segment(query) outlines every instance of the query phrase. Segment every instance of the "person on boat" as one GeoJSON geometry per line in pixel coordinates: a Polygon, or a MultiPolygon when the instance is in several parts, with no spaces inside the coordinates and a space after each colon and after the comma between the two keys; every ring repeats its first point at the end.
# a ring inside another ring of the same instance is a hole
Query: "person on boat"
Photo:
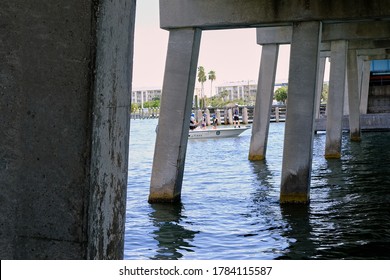
{"type": "Polygon", "coordinates": [[[205,113],[204,112],[201,124],[202,128],[202,129],[206,129],[206,124],[207,114],[205,113]]]}
{"type": "Polygon", "coordinates": [[[213,119],[213,129],[216,129],[218,125],[218,120],[216,114],[214,114],[212,115],[213,119]]]}
{"type": "Polygon", "coordinates": [[[190,123],[190,130],[194,130],[198,125],[195,118],[195,114],[193,113],[191,114],[190,123]]]}
{"type": "Polygon", "coordinates": [[[236,127],[237,125],[240,129],[239,114],[238,104],[235,104],[235,108],[233,110],[233,124],[235,129],[236,127]]]}

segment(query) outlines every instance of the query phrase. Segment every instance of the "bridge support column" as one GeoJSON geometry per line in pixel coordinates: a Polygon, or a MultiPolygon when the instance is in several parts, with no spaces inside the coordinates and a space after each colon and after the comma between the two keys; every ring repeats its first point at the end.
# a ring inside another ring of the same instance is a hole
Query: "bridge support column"
{"type": "Polygon", "coordinates": [[[12,0],[1,0],[1,21],[8,24],[0,24],[0,78],[0,259],[123,259],[124,246],[129,138],[129,117],[132,76],[132,64],[136,0],[114,1],[71,1],[71,10],[69,1],[40,1],[39,5],[28,4],[20,5],[12,0]]]}
{"type": "Polygon", "coordinates": [[[180,200],[188,136],[190,118],[196,74],[196,70],[200,45],[201,29],[178,29],[176,30],[170,30],[168,49],[163,87],[163,94],[161,102],[161,113],[159,119],[158,128],[152,172],[149,199],[149,203],[164,202],[174,202],[180,200]],[[175,122],[173,126],[172,121],[175,122]]]}
{"type": "Polygon", "coordinates": [[[248,159],[253,161],[266,159],[265,158],[269,127],[273,93],[276,71],[279,45],[277,44],[262,45],[261,64],[259,73],[257,94],[254,111],[251,140],[248,159]]]}
{"type": "Polygon", "coordinates": [[[357,59],[357,55],[356,50],[350,49],[348,52],[348,60],[347,65],[348,69],[347,73],[348,81],[349,119],[350,133],[350,137],[351,141],[361,141],[360,122],[360,95],[358,83],[358,74],[357,59]]]}
{"type": "Polygon", "coordinates": [[[293,31],[291,48],[289,78],[289,88],[288,109],[286,121],[285,132],[280,200],[281,203],[309,203],[309,191],[311,176],[312,152],[314,129],[314,124],[316,97],[316,89],[320,42],[321,36],[321,22],[302,22],[293,24],[293,31]]]}
{"type": "Polygon", "coordinates": [[[331,54],[330,77],[329,85],[328,108],[326,131],[326,135],[325,158],[340,158],[341,156],[342,121],[343,115],[344,92],[345,88],[346,68],[347,58],[348,42],[344,40],[331,41],[331,54]]]}
{"type": "Polygon", "coordinates": [[[320,59],[319,65],[317,87],[316,92],[317,96],[315,108],[315,117],[318,118],[320,117],[320,113],[321,97],[322,92],[323,88],[324,76],[326,60],[326,56],[321,56],[320,59]]]}
{"type": "Polygon", "coordinates": [[[363,114],[367,114],[368,104],[369,85],[371,61],[369,60],[363,60],[361,76],[360,89],[360,113],[363,114]]]}
{"type": "Polygon", "coordinates": [[[348,78],[348,65],[347,68],[346,78],[345,82],[344,97],[343,115],[346,116],[350,115],[349,114],[349,95],[348,78]]]}

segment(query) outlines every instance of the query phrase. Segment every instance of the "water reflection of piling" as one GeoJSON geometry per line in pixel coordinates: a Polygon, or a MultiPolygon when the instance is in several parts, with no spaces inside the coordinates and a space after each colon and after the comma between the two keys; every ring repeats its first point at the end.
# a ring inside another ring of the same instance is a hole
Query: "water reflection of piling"
{"type": "Polygon", "coordinates": [[[191,252],[191,242],[198,232],[186,229],[182,226],[180,221],[185,217],[181,215],[183,206],[180,202],[176,204],[152,204],[153,211],[150,215],[150,219],[155,227],[156,228],[153,232],[154,238],[158,243],[158,248],[156,256],[153,259],[177,260],[184,256],[179,252],[183,250],[191,252]]]}
{"type": "Polygon", "coordinates": [[[282,219],[287,223],[287,227],[282,234],[289,240],[290,247],[286,249],[284,254],[276,259],[305,259],[304,255],[311,256],[316,256],[315,251],[319,248],[315,246],[310,233],[314,232],[310,223],[310,205],[285,204],[281,204],[281,209],[282,219]]]}

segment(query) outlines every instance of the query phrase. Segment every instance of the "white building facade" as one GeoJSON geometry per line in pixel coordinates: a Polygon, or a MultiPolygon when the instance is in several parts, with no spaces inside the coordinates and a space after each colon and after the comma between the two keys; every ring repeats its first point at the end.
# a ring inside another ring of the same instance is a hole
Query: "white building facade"
{"type": "Polygon", "coordinates": [[[257,97],[256,96],[257,88],[257,81],[254,81],[251,80],[247,81],[229,82],[216,86],[216,94],[219,95],[225,92],[228,94],[227,97],[228,100],[233,100],[242,99],[246,100],[257,97]]]}
{"type": "Polygon", "coordinates": [[[153,98],[157,97],[161,98],[162,91],[161,88],[156,87],[154,88],[150,87],[152,88],[135,88],[132,90],[131,99],[132,104],[139,104],[143,105],[144,102],[152,101],[154,99],[153,98]]]}
{"type": "MultiPolygon", "coordinates": [[[[249,81],[245,81],[229,82],[223,83],[216,86],[216,94],[219,95],[226,91],[227,95],[227,99],[231,101],[241,99],[248,101],[252,100],[253,101],[255,100],[257,92],[257,81],[251,80],[247,80],[249,81]]],[[[274,91],[282,86],[288,86],[287,82],[281,82],[275,84],[274,91]]]]}

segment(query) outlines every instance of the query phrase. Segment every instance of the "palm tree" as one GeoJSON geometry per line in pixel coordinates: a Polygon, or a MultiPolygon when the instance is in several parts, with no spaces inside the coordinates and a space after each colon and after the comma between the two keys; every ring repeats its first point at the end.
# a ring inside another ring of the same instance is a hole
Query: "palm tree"
{"type": "Polygon", "coordinates": [[[205,73],[204,67],[203,66],[199,66],[198,69],[198,82],[202,83],[201,84],[201,97],[203,100],[203,104],[204,102],[204,83],[207,79],[207,77],[205,73]]]}
{"type": "Polygon", "coordinates": [[[212,85],[214,80],[216,80],[216,74],[214,70],[210,70],[212,71],[209,71],[208,76],[209,81],[210,79],[211,85],[211,92],[210,96],[212,96],[212,85]]]}

